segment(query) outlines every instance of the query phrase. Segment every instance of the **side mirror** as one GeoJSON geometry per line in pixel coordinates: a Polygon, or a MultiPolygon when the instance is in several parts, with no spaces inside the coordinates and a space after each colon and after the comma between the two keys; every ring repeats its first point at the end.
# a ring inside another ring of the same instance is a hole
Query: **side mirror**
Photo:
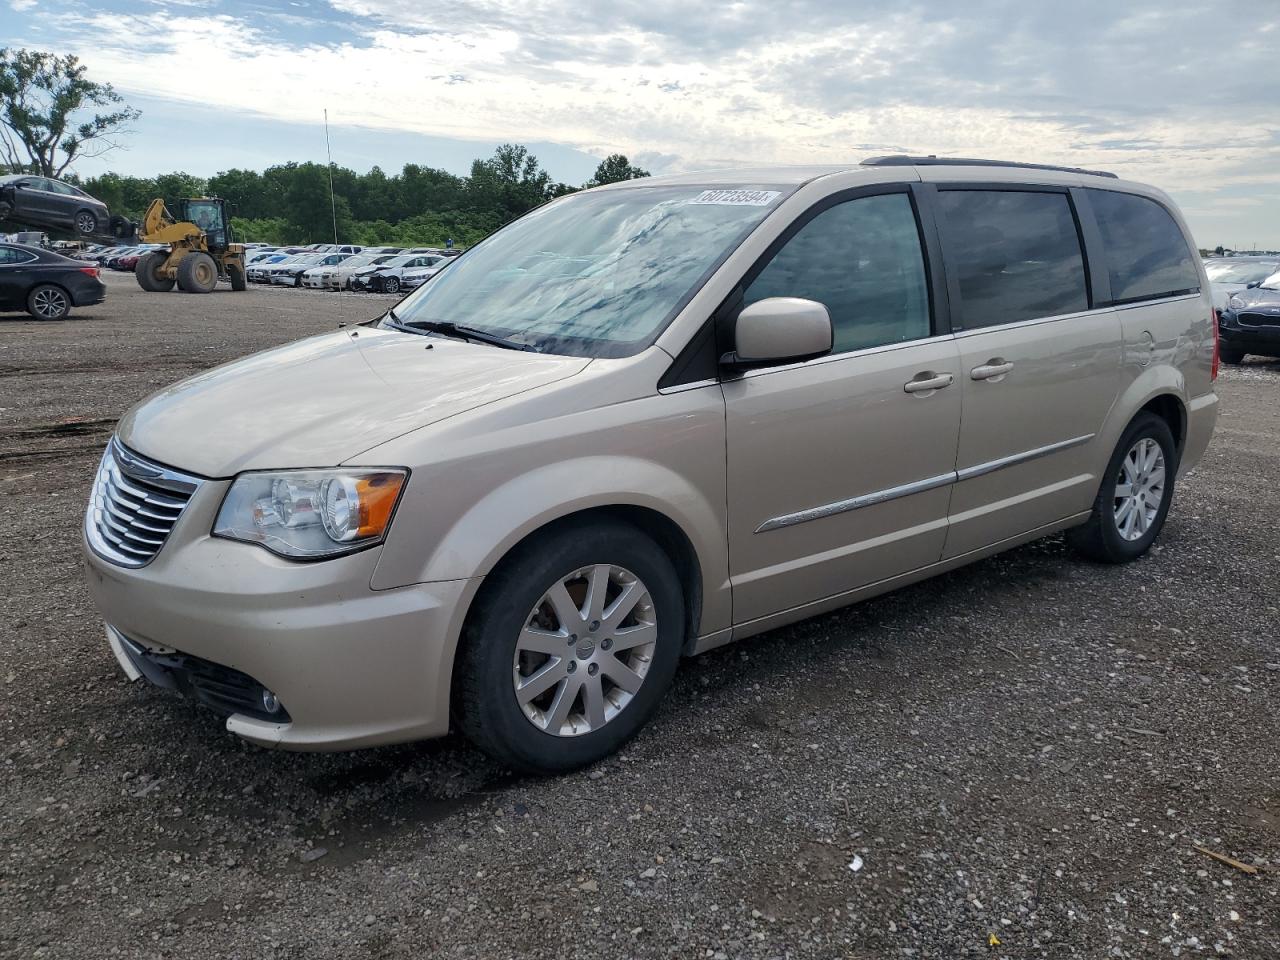
{"type": "Polygon", "coordinates": [[[1246,284],[1246,289],[1254,289],[1260,287],[1262,281],[1253,281],[1246,284]]]}
{"type": "Polygon", "coordinates": [[[721,362],[734,367],[747,367],[799,361],[825,355],[831,351],[833,344],[832,324],[826,307],[818,302],[801,298],[779,297],[761,300],[746,307],[738,315],[735,331],[735,350],[723,357],[721,362]]]}
{"type": "Polygon", "coordinates": [[[31,187],[31,181],[23,179],[15,182],[15,187],[20,188],[26,189],[31,187]]]}

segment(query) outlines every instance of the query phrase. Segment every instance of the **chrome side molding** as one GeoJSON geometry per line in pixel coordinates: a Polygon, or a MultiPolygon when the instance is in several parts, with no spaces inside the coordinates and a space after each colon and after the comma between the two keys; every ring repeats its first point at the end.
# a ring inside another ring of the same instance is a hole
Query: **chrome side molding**
{"type": "Polygon", "coordinates": [[[1028,462],[1085,444],[1094,438],[1096,434],[1088,434],[1021,452],[1016,454],[947,473],[770,519],[761,524],[754,532],[759,533],[792,526],[887,502],[986,475],[1004,468],[1028,462]]]}

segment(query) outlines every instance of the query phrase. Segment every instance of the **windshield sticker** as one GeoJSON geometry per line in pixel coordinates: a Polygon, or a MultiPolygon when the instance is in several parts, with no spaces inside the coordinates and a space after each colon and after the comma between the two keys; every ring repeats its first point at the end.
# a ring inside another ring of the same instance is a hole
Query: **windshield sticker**
{"type": "Polygon", "coordinates": [[[780,196],[780,191],[729,189],[705,190],[688,202],[694,204],[711,204],[765,206],[769,205],[780,196]]]}

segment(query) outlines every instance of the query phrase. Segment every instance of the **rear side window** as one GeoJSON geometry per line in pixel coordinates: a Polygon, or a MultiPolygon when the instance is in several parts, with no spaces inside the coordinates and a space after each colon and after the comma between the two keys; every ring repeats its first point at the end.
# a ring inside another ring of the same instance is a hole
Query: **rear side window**
{"type": "Polygon", "coordinates": [[[30,262],[36,260],[36,256],[28,252],[8,247],[0,247],[0,265],[10,265],[30,262]]]}
{"type": "Polygon", "coordinates": [[[958,274],[960,329],[972,329],[1083,311],[1089,307],[1084,261],[1079,235],[1069,198],[1065,193],[981,190],[942,190],[938,196],[948,268],[958,274]]]}
{"type": "Polygon", "coordinates": [[[1157,202],[1142,196],[1090,188],[1089,197],[1101,233],[1110,279],[1113,302],[1121,303],[1198,292],[1200,283],[1192,252],[1180,228],[1166,209],[1157,202]]]}
{"type": "Polygon", "coordinates": [[[770,297],[799,297],[824,303],[832,320],[835,353],[924,338],[930,335],[929,297],[919,231],[909,195],[902,193],[866,197],[840,203],[818,214],[789,239],[744,292],[744,306],[770,297]]]}

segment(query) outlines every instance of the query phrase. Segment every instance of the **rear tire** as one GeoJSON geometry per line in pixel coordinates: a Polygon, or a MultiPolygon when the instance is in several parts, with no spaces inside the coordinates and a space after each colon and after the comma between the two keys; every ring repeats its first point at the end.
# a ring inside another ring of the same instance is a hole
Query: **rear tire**
{"type": "Polygon", "coordinates": [[[1238,365],[1242,363],[1246,355],[1245,351],[1234,348],[1219,344],[1219,358],[1224,363],[1232,365],[1238,365]]]}
{"type": "Polygon", "coordinates": [[[78,234],[85,236],[89,236],[95,234],[98,229],[98,218],[91,210],[82,210],[75,216],[75,227],[78,234]]]}
{"type": "Polygon", "coordinates": [[[202,252],[193,252],[186,255],[179,263],[177,269],[177,284],[180,290],[187,293],[210,293],[216,288],[218,272],[216,263],[210,255],[202,252]]]}
{"type": "Polygon", "coordinates": [[[565,524],[519,548],[488,577],[466,623],[454,675],[453,704],[457,724],[469,739],[496,760],[523,772],[547,774],[563,772],[596,762],[620,748],[650,719],[675,675],[685,635],[685,603],[676,572],[663,550],[638,528],[614,520],[565,524]],[[535,695],[519,699],[517,685],[533,683],[540,676],[550,676],[535,695]],[[593,590],[600,589],[599,600],[592,604],[593,590]],[[552,596],[565,601],[552,608],[552,596]]]}
{"type": "Polygon", "coordinates": [[[69,315],[71,307],[70,296],[62,288],[49,284],[41,284],[32,289],[27,298],[27,311],[34,319],[45,321],[61,321],[69,315]]]}
{"type": "Polygon", "coordinates": [[[241,292],[247,290],[247,281],[244,268],[237,264],[230,262],[227,266],[227,271],[230,282],[231,289],[237,292],[241,292]]]}
{"type": "Polygon", "coordinates": [[[175,280],[159,272],[160,268],[167,261],[169,254],[161,251],[153,251],[142,256],[138,261],[135,267],[135,276],[140,286],[144,291],[153,292],[167,292],[172,290],[175,280]]]}
{"type": "Polygon", "coordinates": [[[1173,499],[1178,456],[1170,428],[1163,419],[1151,413],[1141,413],[1132,422],[1122,436],[1108,464],[1088,521],[1084,525],[1067,531],[1067,543],[1085,558],[1102,563],[1125,563],[1136,559],[1147,552],[1162,529],[1173,499]]]}

